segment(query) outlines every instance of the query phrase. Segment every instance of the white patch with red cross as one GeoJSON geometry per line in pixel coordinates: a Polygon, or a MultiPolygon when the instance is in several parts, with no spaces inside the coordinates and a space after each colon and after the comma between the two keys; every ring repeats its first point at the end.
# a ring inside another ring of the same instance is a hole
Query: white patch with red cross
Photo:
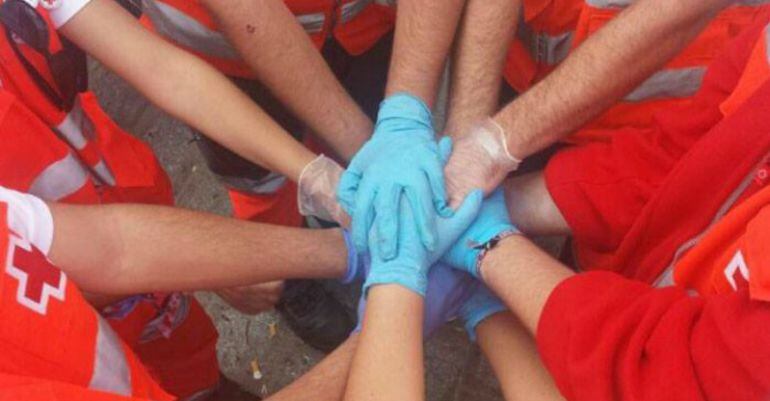
{"type": "Polygon", "coordinates": [[[67,278],[63,272],[52,264],[42,252],[27,241],[11,233],[9,240],[9,247],[6,262],[6,272],[18,281],[16,296],[17,301],[22,305],[42,315],[47,315],[49,301],[53,298],[63,302],[65,297],[67,278]]]}

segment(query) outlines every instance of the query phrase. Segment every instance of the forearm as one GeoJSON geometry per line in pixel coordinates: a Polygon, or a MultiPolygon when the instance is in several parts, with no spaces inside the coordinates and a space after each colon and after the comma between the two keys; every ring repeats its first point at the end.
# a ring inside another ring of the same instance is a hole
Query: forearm
{"type": "Polygon", "coordinates": [[[113,2],[105,0],[94,0],[61,28],[61,32],[88,53],[125,79],[157,106],[242,156],[273,171],[278,171],[296,182],[303,167],[313,159],[314,155],[294,139],[226,78],[206,63],[194,56],[181,50],[146,30],[126,12],[113,2]]]}
{"type": "Polygon", "coordinates": [[[372,123],[341,85],[294,16],[283,2],[269,0],[245,1],[234,1],[202,0],[203,4],[214,14],[221,28],[244,60],[255,73],[258,80],[262,83],[316,133],[329,143],[333,150],[349,161],[371,134],[372,123]]]}
{"type": "Polygon", "coordinates": [[[340,230],[310,230],[239,221],[214,215],[174,208],[144,205],[120,205],[76,206],[53,204],[51,208],[54,219],[55,234],[50,257],[59,266],[84,290],[104,294],[127,294],[145,292],[215,289],[292,278],[326,278],[341,277],[347,266],[344,240],[340,230]]]}
{"type": "Polygon", "coordinates": [[[590,38],[578,48],[548,77],[496,115],[495,120],[506,130],[508,150],[515,156],[522,158],[544,148],[574,131],[612,105],[677,54],[695,37],[718,11],[729,4],[731,0],[691,0],[679,1],[657,0],[643,0],[635,3],[590,38]]]}
{"type": "Polygon", "coordinates": [[[494,315],[480,323],[477,329],[478,344],[489,361],[499,381],[506,400],[563,400],[551,377],[543,365],[538,353],[536,344],[532,336],[511,313],[502,313],[494,315]]]}
{"type": "Polygon", "coordinates": [[[343,397],[350,368],[358,339],[358,335],[354,333],[345,342],[307,373],[277,393],[267,399],[267,401],[301,401],[305,400],[320,401],[338,401],[343,397]]]}
{"type": "Polygon", "coordinates": [[[453,61],[451,67],[451,81],[448,119],[446,131],[447,135],[459,135],[467,132],[472,124],[493,114],[498,109],[499,93],[506,54],[517,25],[521,8],[521,0],[468,0],[463,16],[455,45],[453,61]]]}
{"type": "Polygon", "coordinates": [[[423,299],[416,293],[398,285],[374,285],[369,291],[362,331],[353,361],[344,400],[420,400],[424,397],[422,333],[423,309],[423,299]]]}
{"type": "Polygon", "coordinates": [[[554,289],[560,282],[573,275],[571,271],[550,256],[525,237],[520,235],[514,235],[504,239],[483,258],[480,270],[481,276],[486,285],[496,294],[517,317],[533,336],[535,332],[544,306],[548,298],[554,289]]]}
{"type": "Polygon", "coordinates": [[[422,99],[430,108],[434,105],[439,83],[444,67],[449,49],[452,43],[465,0],[447,0],[443,1],[423,0],[399,0],[398,5],[393,54],[390,67],[386,95],[402,92],[408,92],[422,99]]]}

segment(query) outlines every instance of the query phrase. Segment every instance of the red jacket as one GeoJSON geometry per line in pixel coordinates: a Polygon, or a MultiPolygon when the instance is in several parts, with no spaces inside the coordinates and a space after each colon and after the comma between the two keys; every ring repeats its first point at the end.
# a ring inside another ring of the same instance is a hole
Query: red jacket
{"type": "MultiPolygon", "coordinates": [[[[544,361],[564,395],[571,400],[770,400],[770,267],[770,188],[765,187],[770,149],[770,84],[767,73],[762,80],[751,78],[751,85],[741,85],[753,59],[768,63],[766,36],[770,30],[759,25],[710,69],[702,92],[695,98],[701,108],[658,116],[660,145],[670,153],[656,165],[666,177],[656,181],[650,195],[638,190],[641,206],[615,205],[635,215],[626,227],[602,238],[599,228],[581,258],[593,272],[578,275],[563,282],[552,292],[541,317],[536,338],[544,361]],[[684,150],[671,138],[686,138],[689,142],[684,150]],[[671,135],[677,131],[688,131],[688,135],[671,135]],[[733,101],[737,95],[742,99],[739,106],[733,101]]],[[[629,153],[629,160],[640,156],[629,153]]]]}

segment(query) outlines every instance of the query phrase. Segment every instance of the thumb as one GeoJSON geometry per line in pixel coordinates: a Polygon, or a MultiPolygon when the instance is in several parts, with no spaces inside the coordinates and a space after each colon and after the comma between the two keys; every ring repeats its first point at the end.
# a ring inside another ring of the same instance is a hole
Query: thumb
{"type": "Polygon", "coordinates": [[[439,155],[443,163],[445,165],[448,161],[452,151],[453,143],[452,138],[448,136],[444,136],[439,142],[438,145],[439,151],[439,155]]]}
{"type": "Polygon", "coordinates": [[[473,191],[467,196],[462,204],[450,220],[451,222],[446,233],[452,240],[452,242],[464,232],[476,218],[481,208],[483,200],[483,191],[477,189],[473,191]]]}

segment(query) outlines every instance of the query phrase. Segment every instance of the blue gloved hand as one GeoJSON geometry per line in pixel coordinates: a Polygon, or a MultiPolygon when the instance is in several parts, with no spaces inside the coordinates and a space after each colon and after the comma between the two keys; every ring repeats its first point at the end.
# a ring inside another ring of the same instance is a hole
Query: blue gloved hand
{"type": "Polygon", "coordinates": [[[482,282],[476,281],[470,297],[461,307],[459,313],[464,323],[467,333],[472,341],[476,341],[476,327],[485,319],[497,313],[507,310],[504,304],[495,296],[494,296],[482,282]]]}
{"type": "MultiPolygon", "coordinates": [[[[436,263],[430,270],[428,277],[428,286],[426,291],[424,311],[423,334],[425,338],[429,338],[445,323],[459,316],[461,308],[469,301],[478,283],[466,274],[441,263],[436,263]]],[[[360,332],[366,305],[366,297],[363,293],[359,300],[358,309],[358,323],[353,332],[360,332]]],[[[366,266],[361,271],[369,271],[366,266]]]]}
{"type": "Polygon", "coordinates": [[[502,189],[497,189],[489,198],[484,201],[477,218],[458,240],[442,258],[443,262],[468,273],[477,278],[479,277],[477,263],[480,252],[479,245],[485,244],[498,235],[508,232],[519,232],[511,222],[508,214],[502,189]]]}
{"type": "MultiPolygon", "coordinates": [[[[399,229],[398,256],[394,259],[385,259],[378,246],[369,246],[372,259],[371,270],[364,285],[364,292],[373,285],[380,284],[399,284],[424,296],[427,288],[427,277],[429,269],[440,257],[457,239],[475,219],[479,211],[483,196],[482,192],[477,190],[471,193],[452,217],[437,219],[437,240],[433,251],[429,251],[420,243],[417,225],[410,206],[404,197],[402,197],[399,213],[399,229]]],[[[370,235],[370,244],[377,244],[380,239],[378,230],[372,229],[370,235]]]]}
{"type": "Polygon", "coordinates": [[[436,216],[449,217],[453,212],[447,205],[443,168],[451,150],[451,142],[443,142],[441,151],[435,139],[430,109],[419,99],[406,93],[399,93],[390,96],[381,104],[373,136],[355,156],[341,178],[337,191],[338,200],[347,213],[352,217],[352,230],[354,242],[361,253],[367,249],[370,228],[374,223],[379,233],[380,256],[388,261],[396,256],[398,246],[399,214],[401,193],[405,194],[413,211],[421,243],[430,250],[436,249],[436,216]]]}

